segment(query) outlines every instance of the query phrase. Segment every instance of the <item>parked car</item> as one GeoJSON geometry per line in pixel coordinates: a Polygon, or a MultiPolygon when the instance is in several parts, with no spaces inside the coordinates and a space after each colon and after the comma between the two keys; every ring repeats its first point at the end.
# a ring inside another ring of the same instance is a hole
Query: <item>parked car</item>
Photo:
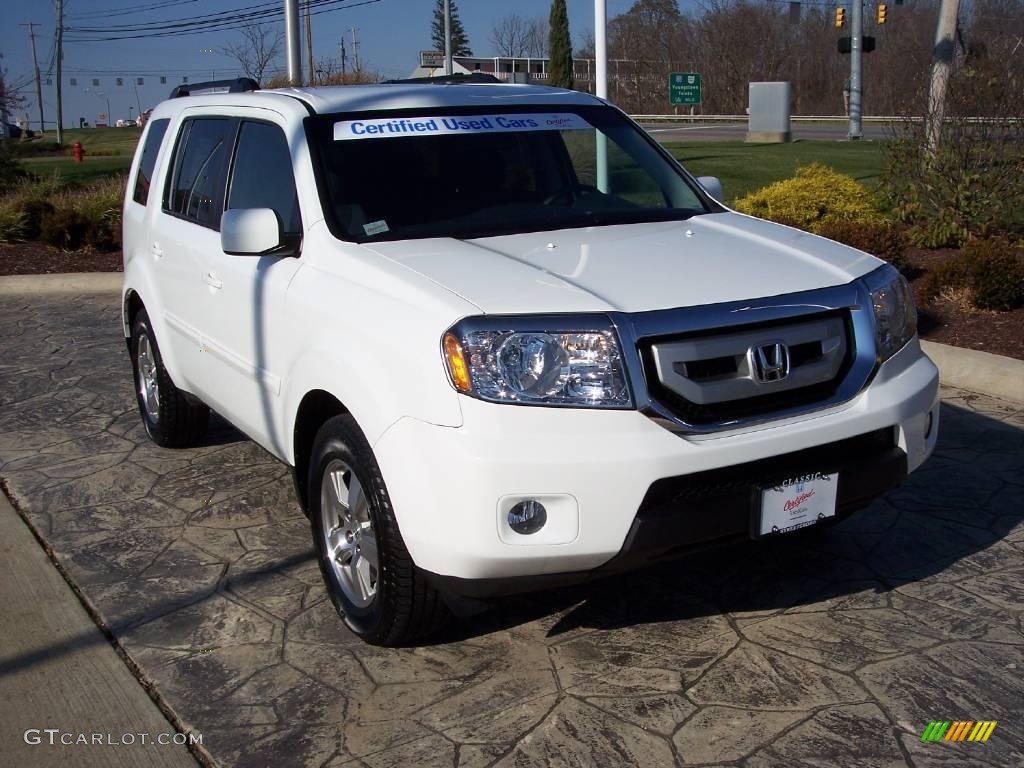
{"type": "Polygon", "coordinates": [[[11,139],[32,138],[35,136],[35,131],[20,126],[14,123],[5,123],[3,126],[3,132],[6,137],[11,139]]]}
{"type": "Polygon", "coordinates": [[[695,179],[623,112],[587,94],[534,86],[399,84],[235,92],[173,98],[155,107],[134,158],[124,209],[123,330],[130,350],[139,409],[148,434],[161,446],[188,446],[202,442],[211,408],[293,469],[298,498],[308,515],[325,586],[347,627],[371,644],[410,643],[436,629],[460,597],[485,597],[612,575],[716,541],[787,536],[841,519],[902,482],[933,451],[938,431],[937,370],[918,345],[915,310],[907,283],[894,268],[868,254],[794,229],[735,213],[722,204],[717,179],[695,179]]]}

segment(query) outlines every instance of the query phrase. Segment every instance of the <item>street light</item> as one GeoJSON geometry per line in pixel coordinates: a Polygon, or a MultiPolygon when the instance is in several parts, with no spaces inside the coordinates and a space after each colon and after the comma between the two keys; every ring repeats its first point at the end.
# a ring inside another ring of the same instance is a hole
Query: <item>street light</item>
{"type": "Polygon", "coordinates": [[[107,108],[106,117],[107,125],[109,128],[111,119],[109,99],[103,91],[92,91],[88,88],[84,88],[85,92],[92,94],[98,98],[102,98],[106,103],[107,108]]]}

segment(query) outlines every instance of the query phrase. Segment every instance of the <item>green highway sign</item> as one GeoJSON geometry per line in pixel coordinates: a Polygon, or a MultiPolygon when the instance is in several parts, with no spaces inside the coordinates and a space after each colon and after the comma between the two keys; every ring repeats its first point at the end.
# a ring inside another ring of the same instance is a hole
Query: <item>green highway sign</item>
{"type": "Polygon", "coordinates": [[[669,99],[671,105],[701,105],[701,73],[670,73],[669,78],[669,99]]]}

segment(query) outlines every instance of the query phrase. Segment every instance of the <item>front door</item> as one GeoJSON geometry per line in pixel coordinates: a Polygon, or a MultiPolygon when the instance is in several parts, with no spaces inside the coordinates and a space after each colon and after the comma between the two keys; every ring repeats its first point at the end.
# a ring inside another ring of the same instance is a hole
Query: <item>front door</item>
{"type": "MultiPolygon", "coordinates": [[[[204,353],[216,372],[207,386],[208,404],[229,417],[239,428],[278,455],[286,454],[280,429],[282,376],[287,367],[289,343],[285,303],[286,290],[301,263],[294,255],[228,255],[219,247],[203,251],[202,271],[204,286],[201,327],[204,353]]],[[[273,123],[242,119],[240,123],[225,194],[225,208],[270,208],[277,214],[286,243],[299,243],[302,229],[290,151],[283,130],[273,123]]]]}

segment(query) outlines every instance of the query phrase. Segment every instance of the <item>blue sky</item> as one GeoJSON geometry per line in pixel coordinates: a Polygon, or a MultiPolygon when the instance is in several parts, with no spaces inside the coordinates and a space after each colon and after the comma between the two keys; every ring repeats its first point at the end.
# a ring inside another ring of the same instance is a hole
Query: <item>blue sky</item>
{"type": "MultiPolygon", "coordinates": [[[[98,113],[107,111],[105,99],[109,99],[113,118],[126,117],[161,101],[185,74],[191,81],[237,75],[237,64],[217,50],[237,38],[237,33],[226,31],[187,36],[111,42],[67,43],[64,58],[64,126],[77,125],[79,116],[94,123],[98,113]],[[123,85],[118,88],[114,78],[123,77],[123,85]],[[134,85],[139,76],[145,78],[142,86],[134,85]],[[167,85],[160,85],[160,75],[167,77],[167,85]],[[77,85],[70,85],[69,78],[76,77],[77,85]],[[94,77],[100,81],[98,88],[92,84],[94,77]]],[[[357,26],[361,58],[372,68],[389,77],[404,77],[418,64],[418,52],[430,48],[430,23],[435,0],[381,0],[372,4],[313,16],[313,55],[338,58],[338,40],[345,33],[351,41],[350,27],[357,26]]],[[[0,64],[7,73],[8,82],[23,82],[32,76],[31,55],[27,31],[20,23],[36,22],[37,53],[44,73],[52,58],[55,17],[54,0],[3,0],[0,12],[0,64]]],[[[163,9],[113,17],[94,14],[135,6],[159,4],[142,0],[65,0],[65,25],[97,26],[168,21],[258,4],[262,0],[167,0],[163,9]]],[[[547,15],[551,0],[460,0],[457,4],[475,54],[492,55],[489,37],[493,22],[513,12],[526,16],[547,15]]],[[[593,0],[567,0],[574,43],[593,26],[593,0]]],[[[55,86],[43,85],[43,100],[48,123],[55,117],[55,86]]],[[[628,10],[633,0],[607,0],[609,17],[628,10]]],[[[38,119],[33,85],[24,90],[34,128],[38,119]]]]}

